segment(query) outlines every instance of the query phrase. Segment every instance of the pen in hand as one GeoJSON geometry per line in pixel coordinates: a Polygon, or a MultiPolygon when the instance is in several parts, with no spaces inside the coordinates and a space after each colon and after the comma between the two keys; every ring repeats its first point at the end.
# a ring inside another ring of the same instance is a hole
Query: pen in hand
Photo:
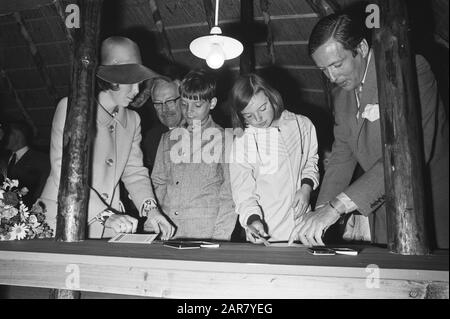
{"type": "Polygon", "coordinates": [[[251,235],[256,239],[260,240],[265,246],[270,246],[270,242],[266,239],[270,238],[270,236],[267,236],[266,238],[261,235],[260,234],[252,225],[248,225],[250,226],[247,226],[250,231],[251,235]]]}

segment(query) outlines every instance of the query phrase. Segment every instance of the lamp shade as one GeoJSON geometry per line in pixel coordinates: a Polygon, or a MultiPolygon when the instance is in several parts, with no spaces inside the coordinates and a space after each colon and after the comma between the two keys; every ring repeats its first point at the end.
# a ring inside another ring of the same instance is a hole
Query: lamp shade
{"type": "Polygon", "coordinates": [[[207,60],[211,60],[210,54],[216,55],[223,54],[224,59],[227,60],[235,58],[239,56],[243,51],[243,45],[237,40],[233,38],[225,36],[220,35],[221,31],[219,27],[216,26],[211,29],[211,34],[194,39],[190,44],[189,48],[192,53],[196,56],[203,59],[207,60]]]}

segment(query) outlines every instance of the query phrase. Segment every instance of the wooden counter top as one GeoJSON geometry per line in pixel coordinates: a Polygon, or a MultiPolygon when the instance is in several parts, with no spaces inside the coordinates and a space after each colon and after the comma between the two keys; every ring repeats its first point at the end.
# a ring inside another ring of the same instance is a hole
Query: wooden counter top
{"type": "Polygon", "coordinates": [[[282,248],[240,243],[221,243],[220,248],[206,248],[187,250],[179,250],[163,246],[159,241],[150,245],[134,244],[115,244],[100,240],[89,240],[77,243],[66,243],[49,240],[25,241],[0,242],[0,284],[37,287],[56,288],[147,296],[177,298],[427,298],[448,297],[448,251],[437,251],[427,256],[403,256],[390,253],[385,248],[357,246],[363,249],[358,256],[315,256],[308,254],[305,247],[282,248]]]}

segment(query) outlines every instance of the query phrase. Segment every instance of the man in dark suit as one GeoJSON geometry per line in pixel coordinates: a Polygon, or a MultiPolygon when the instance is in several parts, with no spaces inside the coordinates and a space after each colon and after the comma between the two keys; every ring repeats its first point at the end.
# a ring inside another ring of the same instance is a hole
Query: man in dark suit
{"type": "MultiPolygon", "coordinates": [[[[367,227],[358,227],[368,232],[373,243],[387,243],[387,231],[385,205],[384,174],[378,99],[377,77],[375,65],[375,56],[364,33],[364,26],[359,24],[349,16],[333,14],[320,20],[313,30],[309,42],[309,52],[316,64],[337,87],[333,92],[333,98],[335,114],[334,141],[328,168],[325,174],[317,202],[316,210],[305,215],[292,234],[291,240],[298,239],[308,245],[324,245],[321,238],[325,230],[339,220],[340,216],[358,210],[365,217],[360,221],[367,223],[367,227]],[[351,182],[354,169],[358,163],[365,172],[359,178],[351,182]]],[[[422,128],[424,147],[425,176],[431,189],[431,196],[427,200],[427,213],[432,215],[434,221],[435,239],[438,248],[449,248],[448,232],[449,200],[449,163],[448,140],[449,132],[448,121],[438,91],[436,81],[427,61],[422,56],[416,56],[417,79],[420,97],[422,128]]]]}
{"type": "Polygon", "coordinates": [[[5,148],[11,152],[3,159],[3,170],[9,179],[17,179],[19,182],[19,187],[25,187],[30,191],[23,198],[24,203],[30,208],[40,196],[50,170],[50,166],[49,157],[45,154],[37,151],[30,148],[30,143],[32,136],[32,131],[28,124],[23,122],[13,122],[8,125],[5,148]]]}

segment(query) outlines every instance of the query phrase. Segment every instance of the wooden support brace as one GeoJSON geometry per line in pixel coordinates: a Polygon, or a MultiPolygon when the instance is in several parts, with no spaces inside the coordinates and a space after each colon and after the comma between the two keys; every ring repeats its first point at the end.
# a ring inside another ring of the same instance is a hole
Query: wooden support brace
{"type": "Polygon", "coordinates": [[[254,72],[255,68],[255,61],[254,46],[252,40],[251,29],[251,25],[253,22],[254,15],[253,8],[253,0],[240,0],[241,19],[241,23],[243,31],[243,42],[244,48],[243,52],[240,57],[240,74],[246,74],[254,72]]]}
{"type": "Polygon", "coordinates": [[[269,54],[271,58],[271,64],[275,64],[276,60],[274,48],[273,30],[272,29],[271,20],[269,12],[269,0],[260,0],[260,5],[264,20],[265,23],[267,28],[267,49],[269,54]]]}
{"type": "Polygon", "coordinates": [[[20,31],[24,39],[27,44],[34,61],[37,69],[43,80],[49,94],[52,98],[56,104],[58,98],[58,94],[53,84],[51,79],[47,68],[39,52],[37,47],[27,29],[19,12],[15,12],[13,15],[20,29],[20,31]]]}
{"type": "Polygon", "coordinates": [[[204,7],[206,20],[208,24],[209,29],[211,29],[214,25],[215,16],[214,15],[214,11],[211,0],[203,0],[203,5],[204,7]]]}
{"type": "Polygon", "coordinates": [[[161,17],[156,0],[149,0],[149,4],[152,14],[153,19],[158,32],[160,45],[161,45],[161,51],[169,60],[169,61],[173,62],[174,60],[173,56],[171,52],[171,48],[170,43],[164,29],[164,24],[161,17]]]}
{"type": "MultiPolygon", "coordinates": [[[[306,0],[307,2],[314,12],[318,14],[320,18],[321,18],[334,13],[340,10],[340,5],[336,1],[332,0],[306,0]]],[[[333,111],[332,89],[332,87],[326,76],[322,75],[322,79],[326,94],[326,99],[328,104],[329,110],[333,111]]]]}
{"type": "MultiPolygon", "coordinates": [[[[61,0],[54,0],[54,5],[57,11],[60,18],[60,22],[61,27],[65,30],[66,37],[69,43],[70,54],[72,55],[73,53],[73,45],[74,41],[72,33],[72,29],[66,27],[65,21],[66,19],[66,14],[61,4],[61,0]]],[[[70,57],[73,58],[73,56],[70,57]]]]}
{"type": "Polygon", "coordinates": [[[8,75],[6,71],[2,69],[0,69],[0,75],[5,79],[8,86],[8,90],[13,94],[17,105],[25,120],[31,127],[33,131],[33,136],[36,136],[38,131],[36,126],[25,106],[23,104],[8,75]]]}
{"type": "Polygon", "coordinates": [[[315,12],[321,17],[323,17],[339,11],[341,9],[339,4],[334,0],[306,0],[314,12],[315,12]]]}

